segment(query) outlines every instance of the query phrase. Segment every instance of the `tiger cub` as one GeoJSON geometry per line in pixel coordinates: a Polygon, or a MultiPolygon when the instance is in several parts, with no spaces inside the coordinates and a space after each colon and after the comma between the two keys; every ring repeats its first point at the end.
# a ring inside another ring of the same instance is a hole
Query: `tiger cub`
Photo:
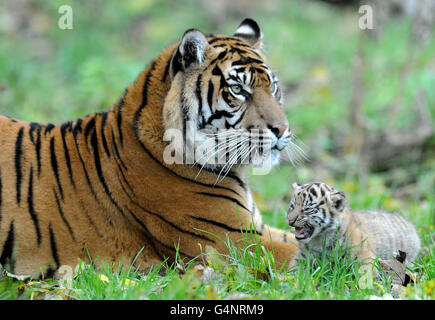
{"type": "Polygon", "coordinates": [[[342,246],[352,247],[352,256],[357,256],[366,263],[362,266],[367,269],[369,261],[377,257],[381,259],[390,260],[400,250],[406,253],[406,263],[408,264],[414,260],[420,248],[420,240],[413,225],[398,214],[376,210],[370,211],[352,211],[346,203],[346,197],[343,193],[324,183],[315,182],[304,184],[293,183],[294,193],[290,203],[286,218],[289,225],[295,227],[295,235],[299,249],[299,258],[305,258],[309,251],[319,257],[325,248],[329,254],[338,241],[342,246]]]}

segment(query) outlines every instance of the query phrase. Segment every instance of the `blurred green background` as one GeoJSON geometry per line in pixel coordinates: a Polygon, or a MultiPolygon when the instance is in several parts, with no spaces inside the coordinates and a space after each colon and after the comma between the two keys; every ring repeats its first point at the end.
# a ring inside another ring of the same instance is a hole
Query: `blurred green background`
{"type": "MultiPolygon", "coordinates": [[[[264,48],[269,64],[278,76],[286,96],[284,105],[292,130],[304,142],[309,161],[296,168],[285,162],[266,176],[249,176],[255,196],[267,222],[285,228],[284,213],[287,207],[291,181],[325,181],[346,192],[353,207],[360,209],[380,208],[400,211],[414,222],[422,233],[432,234],[435,216],[435,141],[433,127],[435,116],[435,43],[432,7],[415,10],[405,4],[411,1],[369,1],[375,8],[376,21],[375,30],[360,30],[359,25],[358,1],[343,1],[339,4],[305,0],[255,1],[202,0],[172,1],[141,0],[107,1],[71,1],[1,0],[0,5],[0,113],[23,120],[58,123],[111,107],[121,95],[124,89],[161,50],[180,38],[186,29],[197,28],[206,33],[232,34],[244,17],[252,17],[258,22],[264,35],[264,48]],[[62,30],[58,27],[59,7],[66,4],[73,8],[73,30],[62,30]]],[[[412,2],[433,4],[431,0],[412,2]]]]}

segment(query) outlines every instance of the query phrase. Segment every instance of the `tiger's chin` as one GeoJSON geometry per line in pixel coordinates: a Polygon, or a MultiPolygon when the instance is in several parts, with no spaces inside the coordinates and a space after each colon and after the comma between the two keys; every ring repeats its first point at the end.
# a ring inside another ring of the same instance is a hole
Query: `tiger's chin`
{"type": "Polygon", "coordinates": [[[237,161],[233,159],[228,154],[228,159],[223,161],[208,162],[204,162],[198,161],[197,165],[201,170],[205,169],[206,170],[212,171],[218,174],[222,177],[227,173],[234,170],[251,167],[258,170],[253,172],[259,174],[266,174],[274,167],[280,164],[281,151],[276,148],[274,148],[266,152],[261,154],[258,152],[254,152],[248,156],[244,157],[240,157],[237,161]]]}
{"type": "Polygon", "coordinates": [[[250,164],[251,165],[255,167],[268,167],[272,168],[280,164],[281,151],[274,147],[266,152],[259,154],[255,154],[252,158],[252,160],[250,164]]]}

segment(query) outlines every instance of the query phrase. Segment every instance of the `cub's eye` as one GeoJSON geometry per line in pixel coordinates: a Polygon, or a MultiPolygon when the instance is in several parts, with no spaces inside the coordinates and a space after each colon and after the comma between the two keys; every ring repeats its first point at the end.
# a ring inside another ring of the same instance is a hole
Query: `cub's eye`
{"type": "Polygon", "coordinates": [[[289,211],[293,211],[294,209],[294,204],[292,203],[290,203],[289,207],[289,211]]]}
{"type": "Polygon", "coordinates": [[[278,85],[277,82],[273,82],[270,86],[270,90],[272,95],[275,95],[278,89],[278,85]]]}
{"type": "Polygon", "coordinates": [[[312,213],[316,213],[317,211],[317,209],[313,208],[304,208],[303,212],[308,214],[312,213]]]}
{"type": "Polygon", "coordinates": [[[243,88],[242,86],[238,84],[234,84],[229,87],[230,90],[233,94],[238,95],[242,93],[243,92],[243,88]]]}

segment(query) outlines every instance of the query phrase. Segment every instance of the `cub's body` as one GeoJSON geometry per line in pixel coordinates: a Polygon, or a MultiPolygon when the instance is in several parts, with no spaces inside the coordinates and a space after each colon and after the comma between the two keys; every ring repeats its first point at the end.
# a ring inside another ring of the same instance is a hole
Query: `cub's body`
{"type": "Polygon", "coordinates": [[[417,233],[413,225],[399,214],[377,210],[369,211],[353,211],[346,204],[344,194],[323,183],[311,183],[302,185],[294,185],[295,193],[287,217],[289,224],[296,227],[296,239],[298,240],[299,256],[304,258],[308,253],[321,255],[324,249],[330,251],[339,243],[342,247],[352,248],[352,254],[364,261],[369,263],[371,259],[378,258],[387,260],[393,258],[399,250],[407,253],[407,263],[414,260],[420,248],[420,241],[417,233]]]}

